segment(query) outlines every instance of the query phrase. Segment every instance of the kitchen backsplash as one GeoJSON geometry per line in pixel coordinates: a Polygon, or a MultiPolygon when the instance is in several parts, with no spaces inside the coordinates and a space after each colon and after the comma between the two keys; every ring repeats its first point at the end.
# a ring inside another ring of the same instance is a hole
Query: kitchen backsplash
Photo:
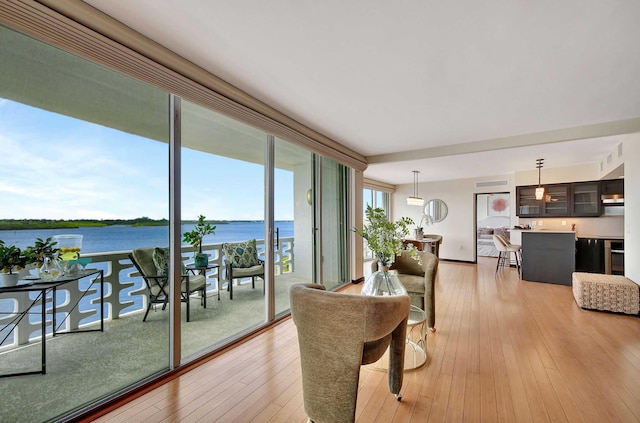
{"type": "Polygon", "coordinates": [[[617,216],[615,217],[581,218],[573,218],[569,217],[563,218],[519,218],[519,224],[523,225],[529,224],[534,229],[559,230],[571,230],[572,224],[575,224],[577,236],[624,236],[624,216],[617,216]]]}

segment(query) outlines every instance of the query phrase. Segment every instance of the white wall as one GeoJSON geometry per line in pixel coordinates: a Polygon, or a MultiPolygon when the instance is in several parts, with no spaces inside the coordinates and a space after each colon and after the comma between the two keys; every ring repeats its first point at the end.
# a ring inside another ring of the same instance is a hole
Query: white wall
{"type": "MultiPolygon", "coordinates": [[[[587,181],[600,180],[599,167],[597,163],[566,167],[558,168],[542,168],[540,179],[542,185],[548,184],[587,181]]],[[[538,185],[538,170],[532,165],[533,169],[529,171],[515,173],[514,180],[516,186],[529,185],[538,185]]]]}
{"type": "Polygon", "coordinates": [[[624,225],[625,247],[625,275],[635,282],[640,284],[640,241],[640,136],[638,133],[625,136],[623,143],[624,166],[625,176],[625,221],[624,225]]]}
{"type": "MultiPolygon", "coordinates": [[[[418,190],[419,195],[427,201],[431,199],[441,199],[448,205],[448,215],[444,221],[424,227],[424,234],[438,234],[443,236],[443,242],[440,249],[440,258],[444,259],[474,262],[475,256],[474,193],[511,192],[513,201],[515,190],[512,177],[502,175],[492,177],[473,179],[466,179],[424,183],[419,183],[418,190]],[[476,182],[496,180],[509,180],[508,185],[490,187],[476,188],[476,182]]],[[[418,225],[422,216],[422,207],[406,206],[406,198],[413,193],[413,184],[404,184],[398,186],[392,198],[391,214],[394,221],[403,216],[411,217],[418,225]]],[[[511,207],[512,213],[512,223],[515,208],[511,207]]]]}
{"type": "MultiPolygon", "coordinates": [[[[511,192],[511,225],[530,222],[534,219],[518,219],[515,215],[515,185],[533,185],[538,183],[538,172],[532,164],[532,170],[508,176],[502,175],[485,178],[419,183],[418,194],[426,200],[437,198],[442,199],[449,206],[449,215],[444,221],[424,228],[424,232],[443,235],[443,243],[440,250],[440,256],[444,259],[467,261],[475,261],[474,199],[474,193],[511,192]],[[509,186],[476,188],[476,182],[496,180],[509,178],[509,186]]],[[[640,282],[640,261],[631,259],[640,256],[640,221],[640,191],[632,188],[640,186],[640,134],[625,135],[623,143],[625,178],[625,217],[571,218],[536,219],[536,223],[542,219],[544,229],[570,229],[571,223],[576,223],[578,234],[585,236],[594,235],[617,236],[625,235],[625,273],[633,280],[640,282]],[[563,219],[568,224],[562,227],[563,219]]],[[[595,163],[561,168],[542,168],[541,184],[544,184],[597,180],[608,171],[600,172],[600,164],[595,163]]],[[[409,216],[418,224],[422,215],[422,208],[406,206],[406,197],[413,194],[413,184],[399,185],[393,195],[391,212],[394,220],[401,216],[409,216]]],[[[610,166],[619,166],[619,161],[611,161],[610,166]]]]}

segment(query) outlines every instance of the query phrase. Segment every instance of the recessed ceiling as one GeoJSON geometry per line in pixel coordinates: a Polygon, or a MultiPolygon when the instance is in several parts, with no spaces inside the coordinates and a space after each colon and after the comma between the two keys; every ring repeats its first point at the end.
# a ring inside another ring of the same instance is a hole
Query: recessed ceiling
{"type": "Polygon", "coordinates": [[[500,143],[486,141],[559,130],[556,141],[563,141],[561,131],[567,128],[588,128],[580,132],[585,139],[608,135],[587,130],[595,125],[640,118],[640,55],[636,54],[640,30],[640,2],[614,1],[584,3],[578,0],[560,2],[500,1],[429,1],[397,2],[364,0],[315,2],[242,0],[238,1],[156,0],[87,0],[86,2],[278,110],[367,157],[377,157],[364,176],[396,184],[412,182],[411,168],[422,169],[421,181],[430,180],[429,170],[440,167],[439,176],[449,178],[443,169],[456,168],[458,177],[475,176],[497,168],[489,164],[489,157],[500,157],[501,169],[528,170],[536,157],[566,156],[564,162],[598,161],[593,150],[613,149],[618,141],[614,136],[579,147],[574,140],[570,146],[547,144],[541,154],[534,151],[452,156],[443,152],[443,158],[385,159],[385,155],[470,143],[485,143],[489,149],[501,148],[500,143]]]}

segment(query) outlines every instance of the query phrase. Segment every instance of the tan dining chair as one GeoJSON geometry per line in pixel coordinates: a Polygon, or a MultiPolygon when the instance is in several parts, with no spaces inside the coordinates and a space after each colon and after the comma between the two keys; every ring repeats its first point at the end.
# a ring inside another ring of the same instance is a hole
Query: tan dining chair
{"type": "Polygon", "coordinates": [[[499,253],[496,268],[496,275],[500,268],[504,268],[506,266],[510,266],[511,256],[513,252],[516,263],[516,267],[520,278],[521,276],[521,246],[519,245],[511,244],[510,241],[503,236],[495,234],[493,236],[494,244],[499,253]]]}

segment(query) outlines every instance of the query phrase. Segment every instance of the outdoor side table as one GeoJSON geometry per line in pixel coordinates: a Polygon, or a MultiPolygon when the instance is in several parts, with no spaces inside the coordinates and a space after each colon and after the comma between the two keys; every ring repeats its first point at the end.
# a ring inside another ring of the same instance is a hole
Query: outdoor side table
{"type": "Polygon", "coordinates": [[[220,273],[218,264],[209,264],[206,266],[195,266],[191,265],[189,266],[185,266],[185,269],[195,275],[197,271],[200,275],[205,275],[205,282],[206,280],[206,271],[214,269],[218,269],[217,280],[218,302],[220,299],[220,273]]]}

